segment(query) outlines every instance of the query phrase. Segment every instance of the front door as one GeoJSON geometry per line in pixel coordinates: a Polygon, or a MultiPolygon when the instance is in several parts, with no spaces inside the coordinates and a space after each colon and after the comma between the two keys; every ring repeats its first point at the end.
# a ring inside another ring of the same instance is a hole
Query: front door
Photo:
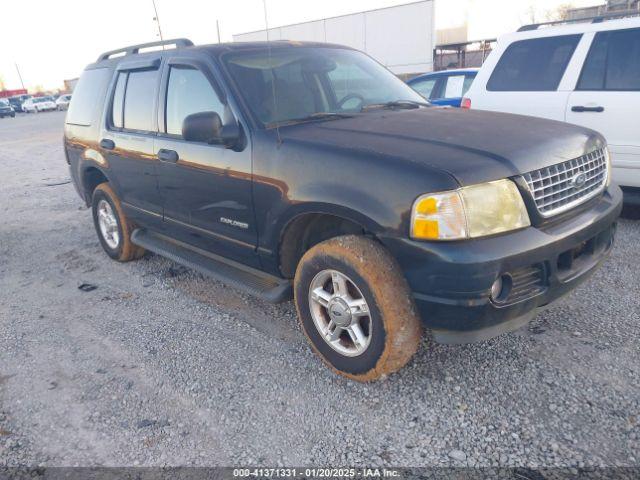
{"type": "Polygon", "coordinates": [[[602,133],[608,142],[612,157],[614,180],[622,185],[640,186],[640,137],[636,120],[640,103],[640,28],[623,30],[599,32],[594,39],[575,91],[571,93],[567,106],[566,115],[567,122],[584,126],[602,133]]]}
{"type": "Polygon", "coordinates": [[[257,236],[252,200],[251,173],[251,149],[249,143],[239,152],[220,145],[186,141],[182,138],[182,124],[186,116],[200,112],[215,112],[228,121],[232,113],[221,97],[220,91],[211,72],[211,66],[190,58],[174,59],[168,62],[163,73],[161,103],[159,122],[161,132],[155,142],[155,153],[159,161],[159,190],[163,198],[164,224],[168,234],[207,251],[253,266],[260,266],[256,252],[257,236]]]}

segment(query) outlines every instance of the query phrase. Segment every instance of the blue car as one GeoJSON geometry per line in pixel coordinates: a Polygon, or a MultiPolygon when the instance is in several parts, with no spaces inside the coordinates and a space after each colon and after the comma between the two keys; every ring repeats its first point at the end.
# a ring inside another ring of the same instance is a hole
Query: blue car
{"type": "Polygon", "coordinates": [[[408,81],[408,85],[410,86],[433,104],[443,106],[460,107],[462,99],[469,89],[479,70],[476,68],[470,68],[466,69],[462,69],[433,72],[418,76],[408,81]]]}

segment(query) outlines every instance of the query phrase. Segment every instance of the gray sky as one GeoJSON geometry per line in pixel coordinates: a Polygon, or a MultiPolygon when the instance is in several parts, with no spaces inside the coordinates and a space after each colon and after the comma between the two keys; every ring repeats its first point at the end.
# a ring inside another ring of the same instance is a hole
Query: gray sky
{"type": "MultiPolygon", "coordinates": [[[[27,89],[36,87],[55,88],[62,86],[64,79],[77,77],[87,63],[91,63],[101,52],[128,45],[156,40],[157,32],[151,0],[4,0],[0,16],[3,21],[0,30],[0,76],[8,89],[21,88],[13,62],[18,62],[27,89]]],[[[197,44],[216,43],[216,20],[220,21],[222,41],[232,41],[232,35],[264,28],[263,0],[156,0],[164,38],[187,37],[197,44]]],[[[545,12],[565,2],[580,6],[604,3],[598,0],[436,0],[436,28],[457,26],[468,20],[470,39],[493,37],[514,30],[521,24],[530,22],[530,10],[532,6],[541,21],[545,12]]],[[[411,2],[403,0],[267,0],[269,26],[272,27],[411,2]]]]}

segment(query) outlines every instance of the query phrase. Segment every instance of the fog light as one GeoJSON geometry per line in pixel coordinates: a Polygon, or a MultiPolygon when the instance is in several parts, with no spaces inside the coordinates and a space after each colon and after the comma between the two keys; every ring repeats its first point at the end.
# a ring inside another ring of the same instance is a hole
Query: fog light
{"type": "Polygon", "coordinates": [[[491,291],[491,298],[494,300],[498,299],[502,291],[503,287],[503,282],[502,277],[498,277],[500,278],[496,279],[492,286],[491,291]]]}
{"type": "Polygon", "coordinates": [[[512,286],[512,281],[511,276],[507,274],[503,274],[495,280],[491,288],[491,299],[495,302],[500,302],[505,300],[509,296],[512,286]]]}

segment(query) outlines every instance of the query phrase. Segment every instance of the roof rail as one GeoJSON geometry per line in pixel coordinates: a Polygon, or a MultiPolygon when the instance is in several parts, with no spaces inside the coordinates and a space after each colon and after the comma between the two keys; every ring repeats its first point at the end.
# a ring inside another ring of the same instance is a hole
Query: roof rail
{"type": "Polygon", "coordinates": [[[161,46],[163,47],[167,45],[173,45],[177,48],[181,48],[193,46],[193,42],[185,38],[180,38],[176,39],[172,39],[168,40],[151,42],[147,43],[130,46],[102,53],[98,58],[98,62],[109,59],[114,56],[120,56],[120,54],[124,54],[124,56],[138,54],[141,49],[161,46]]]}
{"type": "Polygon", "coordinates": [[[605,13],[597,16],[591,17],[562,20],[540,23],[521,26],[517,31],[520,32],[537,30],[539,27],[579,23],[584,23],[588,22],[593,23],[601,23],[606,20],[620,19],[629,17],[640,16],[640,10],[627,10],[615,12],[605,13]]]}

